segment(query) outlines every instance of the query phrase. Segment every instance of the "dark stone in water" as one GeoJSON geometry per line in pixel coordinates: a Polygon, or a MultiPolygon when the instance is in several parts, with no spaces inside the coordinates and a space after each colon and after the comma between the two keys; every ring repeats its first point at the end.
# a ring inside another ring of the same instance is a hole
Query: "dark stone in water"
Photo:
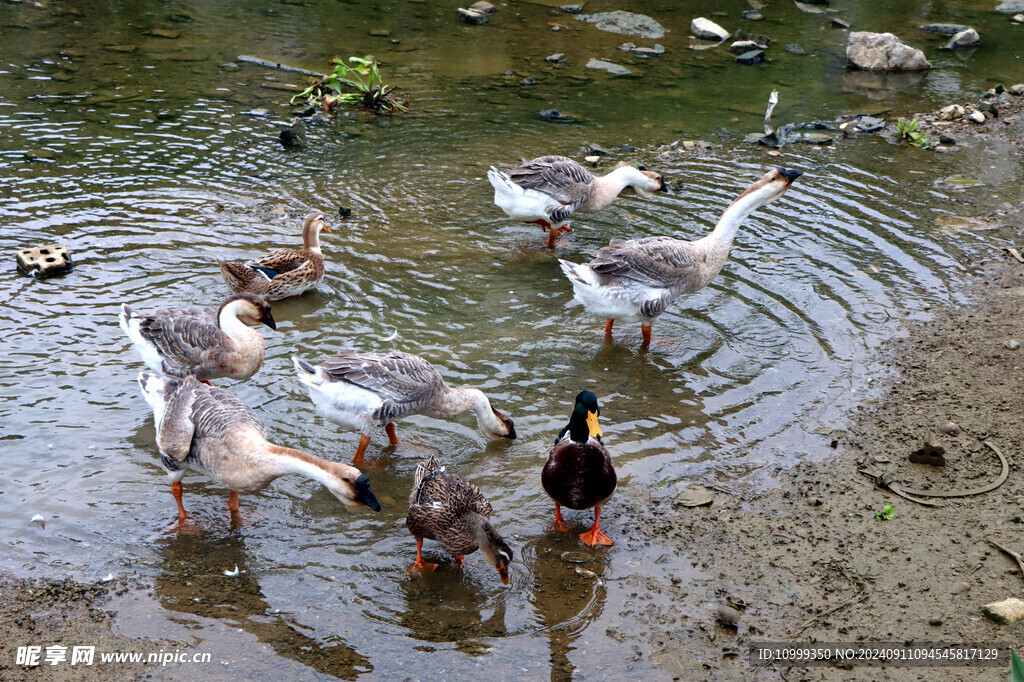
{"type": "Polygon", "coordinates": [[[863,116],[858,118],[855,124],[856,128],[864,132],[872,132],[881,129],[885,127],[885,123],[884,119],[870,116],[863,116]]]}
{"type": "Polygon", "coordinates": [[[342,219],[346,219],[350,217],[352,213],[352,209],[348,207],[344,206],[339,206],[339,212],[338,210],[339,215],[342,219]]]}
{"type": "Polygon", "coordinates": [[[302,149],[307,147],[305,126],[302,121],[296,121],[291,127],[282,131],[279,136],[279,140],[284,147],[295,149],[302,149]]]}
{"type": "Polygon", "coordinates": [[[785,47],[785,51],[788,53],[798,55],[802,55],[806,54],[803,48],[798,44],[787,44],[785,47]]]}
{"type": "Polygon", "coordinates": [[[568,13],[573,14],[580,14],[584,8],[584,4],[575,4],[573,5],[565,5],[561,6],[561,9],[568,13]]]}
{"type": "Polygon", "coordinates": [[[556,109],[547,109],[539,112],[540,117],[546,120],[554,122],[572,122],[574,118],[564,115],[556,109]]]}
{"type": "Polygon", "coordinates": [[[765,54],[763,50],[752,50],[735,58],[738,63],[750,65],[759,63],[765,61],[765,54]]]}
{"type": "Polygon", "coordinates": [[[962,31],[967,30],[971,27],[965,25],[951,24],[945,24],[940,23],[936,24],[928,24],[919,26],[918,28],[925,31],[939,34],[945,36],[952,36],[962,31]]]}

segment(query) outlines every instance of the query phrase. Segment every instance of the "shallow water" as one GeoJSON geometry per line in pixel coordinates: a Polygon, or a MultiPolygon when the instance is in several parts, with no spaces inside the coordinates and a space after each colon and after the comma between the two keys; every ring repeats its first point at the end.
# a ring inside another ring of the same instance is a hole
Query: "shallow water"
{"type": "MultiPolygon", "coordinates": [[[[969,162],[980,187],[949,191],[934,181],[965,170],[965,154],[935,155],[868,137],[819,150],[794,144],[779,161],[806,172],[783,198],[746,221],[720,278],[658,319],[650,351],[639,352],[639,329],[622,324],[612,345],[602,343],[601,323],[575,307],[555,257],[575,260],[614,237],[665,234],[694,239],[711,229],[726,204],[775,162],[741,139],[760,128],[768,90],[781,91],[775,122],[827,120],[852,112],[889,110],[891,118],[976,95],[995,82],[1024,82],[1018,28],[980,2],[921,17],[913,4],[862,17],[855,2],[832,5],[857,28],[892,30],[927,50],[937,69],[893,84],[845,72],[841,55],[845,36],[822,17],[780,5],[743,29],[772,35],[771,64],[741,68],[726,52],[687,50],[689,18],[704,13],[734,30],[740,18],[712,16],[716,3],[688,3],[651,13],[670,29],[663,57],[645,62],[615,49],[629,37],[601,33],[542,2],[509,4],[483,28],[458,24],[449,5],[401,0],[371,9],[352,3],[140,3],[79,11],[6,5],[0,11],[0,249],[65,242],[77,267],[65,277],[41,282],[6,269],[0,276],[0,408],[5,476],[0,488],[1,566],[20,575],[140,575],[154,594],[120,608],[128,633],[190,640],[221,662],[213,676],[275,670],[294,676],[465,676],[499,668],[527,678],[651,674],[630,615],[661,604],[642,584],[676,577],[703,590],[700,572],[629,530],[638,521],[609,506],[602,518],[615,547],[586,553],[597,579],[581,576],[560,555],[584,549],[576,539],[542,532],[552,507],[539,485],[539,470],[578,389],[591,388],[601,398],[603,427],[620,476],[620,495],[673,494],[678,486],[706,481],[724,484],[765,466],[786,466],[822,447],[817,433],[841,426],[845,410],[871,388],[871,350],[907,318],[924,319],[929,307],[961,300],[960,282],[1006,234],[940,228],[940,215],[972,215],[972,203],[1020,200],[1020,154],[993,146],[969,162]],[[350,457],[359,439],[318,416],[294,375],[291,354],[314,360],[342,348],[410,351],[432,360],[452,384],[478,386],[515,418],[518,441],[484,443],[469,414],[449,423],[417,417],[399,423],[400,446],[375,438],[365,467],[384,510],[345,512],[325,489],[290,477],[243,501],[247,524],[232,529],[223,506],[227,492],[189,476],[184,499],[201,533],[168,533],[175,507],[156,454],[151,416],[134,380],[142,365],[116,323],[120,302],[146,308],[216,305],[227,293],[213,259],[238,259],[298,242],[301,217],[310,209],[328,213],[327,277],[314,293],[273,304],[278,331],[265,330],[267,360],[256,378],[229,386],[264,418],[273,440],[336,460],[350,457]],[[649,201],[627,193],[606,213],[574,220],[575,231],[552,253],[539,229],[513,224],[495,208],[483,173],[492,162],[553,152],[581,157],[588,142],[611,149],[604,170],[623,160],[661,170],[674,190],[649,201]],[[431,579],[411,580],[404,571],[416,551],[403,523],[415,464],[431,453],[484,490],[516,555],[509,589],[477,554],[461,569],[446,559],[431,579]],[[310,150],[288,153],[275,140],[295,109],[267,82],[304,83],[301,77],[245,65],[222,67],[245,52],[316,70],[337,52],[376,54],[413,100],[413,112],[388,120],[349,110],[309,126],[310,150]],[[977,25],[985,43],[972,57],[936,51],[944,41],[912,28],[929,20],[977,25]],[[636,77],[616,79],[581,67],[589,56],[605,56],[636,70],[636,77]],[[705,139],[717,146],[701,154],[661,153],[679,139],[705,139]],[[536,112],[554,107],[578,118],[575,124],[548,124],[536,112]],[[153,27],[181,32],[174,40],[143,35],[153,27]],[[782,52],[788,42],[801,42],[807,57],[782,52]],[[569,55],[563,66],[542,61],[554,51],[569,55]],[[48,517],[45,529],[27,523],[36,512],[48,517]],[[335,217],[339,204],[353,209],[348,221],[335,217]]],[[[643,8],[629,2],[587,10],[643,8]]],[[[591,515],[571,515],[583,530],[591,515]]]]}

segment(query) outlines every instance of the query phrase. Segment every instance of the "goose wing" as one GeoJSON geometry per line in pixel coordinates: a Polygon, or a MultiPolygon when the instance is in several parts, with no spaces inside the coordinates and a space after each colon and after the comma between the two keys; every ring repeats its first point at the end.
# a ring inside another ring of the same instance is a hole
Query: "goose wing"
{"type": "Polygon", "coordinates": [[[417,356],[400,352],[378,353],[358,353],[350,351],[343,351],[323,361],[321,366],[334,380],[346,382],[377,394],[383,401],[379,416],[381,421],[393,421],[405,415],[416,413],[424,407],[446,387],[440,374],[429,362],[417,356]]]}
{"type": "Polygon", "coordinates": [[[228,337],[218,328],[215,309],[197,308],[185,310],[165,310],[141,317],[139,330],[143,337],[157,348],[162,360],[162,369],[168,375],[182,377],[192,372],[195,368],[218,363],[220,356],[231,351],[228,337]]]}
{"type": "Polygon", "coordinates": [[[222,439],[246,430],[254,430],[265,438],[267,434],[265,427],[253,409],[247,405],[228,389],[200,384],[194,377],[188,377],[183,385],[193,385],[196,396],[191,405],[194,428],[193,440],[212,439],[222,439]]]}
{"type": "Polygon", "coordinates": [[[660,236],[633,240],[612,240],[608,246],[592,252],[595,257],[588,265],[601,278],[627,278],[649,286],[675,289],[685,291],[690,289],[689,283],[696,284],[700,278],[707,259],[702,251],[694,247],[693,243],[668,237],[660,236]]]}
{"type": "Polygon", "coordinates": [[[540,192],[557,200],[563,206],[552,211],[550,215],[553,220],[564,221],[582,204],[588,199],[593,188],[594,178],[593,174],[578,163],[566,157],[558,156],[543,156],[530,161],[524,161],[520,166],[509,167],[508,176],[514,183],[524,189],[540,192]]]}

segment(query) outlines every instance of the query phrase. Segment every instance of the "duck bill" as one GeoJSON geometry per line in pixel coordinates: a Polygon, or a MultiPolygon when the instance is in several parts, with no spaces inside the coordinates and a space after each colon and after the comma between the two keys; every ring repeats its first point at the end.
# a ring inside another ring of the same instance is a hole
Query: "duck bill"
{"type": "Polygon", "coordinates": [[[586,420],[591,436],[601,438],[603,434],[598,422],[598,413],[589,411],[586,420]]]}
{"type": "Polygon", "coordinates": [[[497,570],[499,574],[501,580],[504,585],[509,585],[509,577],[507,568],[498,568],[497,570]]]}
{"type": "Polygon", "coordinates": [[[325,232],[331,233],[332,231],[330,228],[325,225],[323,225],[321,229],[324,233],[325,232]]]}
{"type": "Polygon", "coordinates": [[[276,324],[269,310],[260,318],[260,322],[261,322],[273,330],[276,330],[276,324]]]}

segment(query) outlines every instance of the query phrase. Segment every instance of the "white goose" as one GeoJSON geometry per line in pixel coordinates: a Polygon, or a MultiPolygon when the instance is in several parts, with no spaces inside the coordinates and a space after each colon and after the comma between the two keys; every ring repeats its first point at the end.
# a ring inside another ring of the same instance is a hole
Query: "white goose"
{"type": "Polygon", "coordinates": [[[439,419],[449,419],[470,409],[474,411],[480,431],[489,438],[516,438],[513,420],[506,414],[492,408],[485,394],[476,388],[452,388],[447,385],[436,368],[423,358],[402,352],[376,353],[358,353],[346,350],[328,358],[317,368],[293,355],[300,381],[308,387],[311,399],[328,419],[346,428],[361,432],[361,439],[353,462],[362,461],[372,433],[384,426],[392,446],[399,443],[393,422],[408,415],[420,414],[439,419]]]}
{"type": "Polygon", "coordinates": [[[712,233],[693,242],[660,236],[631,240],[613,239],[608,246],[592,252],[595,257],[587,264],[577,264],[560,259],[561,268],[572,284],[575,298],[591,313],[606,318],[605,333],[610,338],[614,320],[640,321],[644,347],[650,344],[652,322],[681,294],[697,291],[711,282],[725,264],[735,235],[741,223],[755,210],[781,197],[802,171],[778,168],[770,171],[740,194],[723,213],[712,233]]]}
{"type": "Polygon", "coordinates": [[[577,162],[562,156],[542,156],[517,166],[501,164],[507,171],[491,167],[486,175],[495,190],[494,203],[511,218],[537,224],[549,230],[548,246],[553,247],[558,234],[570,231],[567,221],[574,212],[595,213],[607,208],[624,188],[631,186],[642,196],[649,198],[666,189],[661,174],[628,166],[622,166],[601,177],[597,177],[577,162]]]}
{"type": "Polygon", "coordinates": [[[320,482],[347,507],[366,506],[378,512],[380,506],[370,489],[368,477],[352,466],[322,459],[299,450],[275,445],[267,441],[265,427],[254,411],[227,389],[202,384],[193,377],[175,379],[149,372],[141,372],[138,379],[145,398],[153,410],[157,444],[161,454],[161,462],[169,474],[181,521],[187,517],[182,501],[182,479],[187,470],[200,472],[230,490],[228,509],[238,512],[238,493],[258,492],[280,476],[292,473],[301,474],[320,482]]]}
{"type": "Polygon", "coordinates": [[[137,312],[125,303],[119,316],[120,326],[132,341],[146,365],[155,371],[177,377],[192,375],[205,382],[215,378],[249,379],[261,368],[265,352],[263,336],[247,325],[265,324],[276,330],[269,303],[259,296],[243,293],[229,296],[217,310],[206,308],[159,310],[146,314],[137,312]]]}

